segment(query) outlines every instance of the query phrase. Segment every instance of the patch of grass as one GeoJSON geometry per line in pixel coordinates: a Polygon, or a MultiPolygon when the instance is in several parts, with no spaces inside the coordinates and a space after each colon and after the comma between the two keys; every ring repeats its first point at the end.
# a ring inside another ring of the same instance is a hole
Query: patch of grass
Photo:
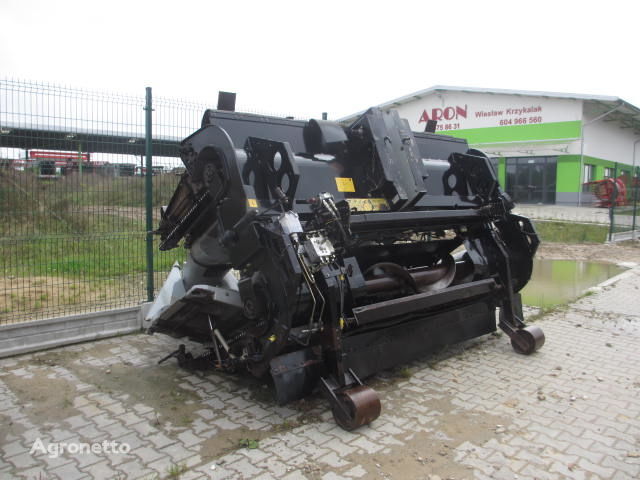
{"type": "MultiPolygon", "coordinates": [[[[4,274],[22,277],[53,276],[99,279],[146,271],[145,179],[141,177],[112,177],[96,175],[72,175],[53,181],[39,179],[31,172],[12,171],[0,174],[0,203],[3,207],[0,213],[0,257],[4,258],[4,274]]],[[[153,176],[153,205],[156,216],[159,206],[167,204],[179,179],[174,175],[153,176]]],[[[184,249],[178,249],[165,253],[158,252],[159,239],[154,237],[155,271],[166,272],[176,260],[180,261],[185,258],[184,249]]],[[[39,298],[40,302],[45,302],[47,298],[39,298]]]]}
{"type": "Polygon", "coordinates": [[[273,430],[275,432],[285,432],[290,431],[302,425],[301,421],[297,420],[295,420],[285,419],[282,423],[274,425],[273,430]]]}
{"type": "Polygon", "coordinates": [[[316,413],[308,412],[300,415],[295,419],[285,419],[282,423],[274,425],[271,430],[272,432],[281,433],[290,431],[303,425],[316,423],[320,423],[322,420],[321,416],[316,413]]]}
{"type": "MultiPolygon", "coordinates": [[[[146,234],[127,233],[127,234],[95,235],[90,238],[73,236],[55,237],[32,237],[0,246],[0,253],[6,260],[6,275],[23,276],[67,276],[79,278],[110,278],[133,273],[146,272],[146,234]]],[[[156,238],[154,244],[154,271],[167,272],[175,261],[182,261],[186,258],[185,249],[176,249],[170,252],[158,252],[156,238]]]]}
{"type": "Polygon", "coordinates": [[[310,424],[319,423],[323,421],[321,416],[319,414],[315,413],[306,413],[308,414],[304,415],[300,421],[300,423],[305,424],[310,424]]]}
{"type": "Polygon", "coordinates": [[[259,448],[259,440],[257,439],[253,439],[245,438],[239,440],[239,448],[255,449],[259,448]]]}
{"type": "Polygon", "coordinates": [[[182,475],[188,471],[187,467],[185,463],[179,464],[172,463],[167,469],[167,478],[170,480],[179,480],[182,475]]]}
{"type": "Polygon", "coordinates": [[[541,307],[537,313],[531,315],[526,318],[527,323],[530,324],[548,315],[566,310],[568,303],[563,303],[565,304],[553,305],[554,306],[541,307]]]}
{"type": "Polygon", "coordinates": [[[566,222],[544,221],[535,221],[535,228],[541,240],[545,242],[576,243],[603,243],[607,240],[609,228],[605,225],[566,222]]]}
{"type": "Polygon", "coordinates": [[[407,367],[404,367],[400,369],[398,373],[399,373],[400,377],[407,379],[411,378],[412,374],[411,370],[407,367]]]}
{"type": "Polygon", "coordinates": [[[180,424],[183,426],[189,426],[193,423],[193,419],[191,416],[184,414],[180,419],[180,424]]]}

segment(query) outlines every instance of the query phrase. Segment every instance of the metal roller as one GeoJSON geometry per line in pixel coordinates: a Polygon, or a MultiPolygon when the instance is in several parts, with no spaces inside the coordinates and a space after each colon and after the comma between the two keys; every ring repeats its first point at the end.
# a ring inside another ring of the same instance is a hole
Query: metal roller
{"type": "Polygon", "coordinates": [[[359,427],[370,423],[379,417],[381,412],[381,403],[377,392],[368,386],[362,385],[345,390],[337,394],[338,399],[345,408],[340,408],[334,406],[332,410],[333,416],[337,424],[347,431],[351,431],[359,427]]]}
{"type": "Polygon", "coordinates": [[[511,339],[511,344],[513,348],[517,353],[525,355],[530,355],[542,347],[545,342],[545,336],[542,330],[536,326],[529,326],[516,331],[516,332],[511,339]]]}

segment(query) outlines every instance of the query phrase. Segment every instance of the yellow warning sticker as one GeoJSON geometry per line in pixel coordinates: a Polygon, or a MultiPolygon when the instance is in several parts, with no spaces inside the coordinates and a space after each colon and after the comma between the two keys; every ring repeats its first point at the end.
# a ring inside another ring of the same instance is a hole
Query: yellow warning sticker
{"type": "Polygon", "coordinates": [[[353,179],[348,177],[336,177],[335,179],[338,191],[341,192],[355,192],[355,187],[353,181],[353,179]]]}
{"type": "Polygon", "coordinates": [[[375,211],[389,211],[390,209],[386,199],[382,198],[349,198],[345,200],[349,203],[350,208],[360,212],[375,211]]]}
{"type": "Polygon", "coordinates": [[[247,201],[250,208],[256,208],[258,207],[258,203],[256,199],[249,198],[247,201]]]}

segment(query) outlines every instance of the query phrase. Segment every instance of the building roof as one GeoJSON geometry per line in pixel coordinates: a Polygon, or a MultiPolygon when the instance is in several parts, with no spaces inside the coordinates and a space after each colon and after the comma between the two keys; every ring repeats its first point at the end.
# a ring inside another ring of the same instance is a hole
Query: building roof
{"type": "MultiPolygon", "coordinates": [[[[46,126],[38,125],[28,126],[6,123],[0,126],[0,145],[7,148],[56,150],[63,151],[77,151],[80,145],[81,151],[115,154],[123,154],[140,156],[145,154],[145,141],[144,134],[137,132],[117,132],[106,130],[91,130],[52,125],[46,126]]],[[[179,157],[180,138],[160,137],[156,135],[152,140],[154,156],[179,157]]]]}
{"type": "MultiPolygon", "coordinates": [[[[640,108],[618,97],[612,96],[536,91],[502,89],[437,85],[377,105],[381,110],[389,109],[409,103],[440,92],[453,92],[476,93],[503,95],[526,96],[582,100],[588,102],[593,108],[595,115],[608,112],[615,108],[616,110],[607,116],[607,120],[617,121],[621,123],[623,127],[634,129],[635,133],[640,134],[640,108]]],[[[350,122],[356,119],[366,111],[362,111],[339,119],[340,122],[350,122]]]]}

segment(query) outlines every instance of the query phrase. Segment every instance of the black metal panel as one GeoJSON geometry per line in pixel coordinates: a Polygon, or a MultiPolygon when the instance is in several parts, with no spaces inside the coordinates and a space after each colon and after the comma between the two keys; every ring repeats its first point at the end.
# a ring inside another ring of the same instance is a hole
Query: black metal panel
{"type": "Polygon", "coordinates": [[[321,192],[326,192],[331,193],[336,201],[344,200],[345,194],[337,190],[335,178],[337,176],[335,170],[329,163],[321,161],[315,161],[310,159],[298,157],[296,160],[300,171],[300,178],[297,191],[296,200],[297,204],[294,209],[299,213],[308,211],[306,204],[308,199],[319,194],[321,192]]]}
{"type": "Polygon", "coordinates": [[[444,135],[419,132],[413,132],[421,157],[425,159],[432,159],[447,160],[452,153],[465,153],[468,149],[468,145],[465,139],[457,138],[444,135]]]}
{"type": "Polygon", "coordinates": [[[207,110],[203,118],[203,126],[207,124],[220,126],[228,133],[236,147],[243,148],[248,137],[255,137],[282,142],[288,142],[295,153],[306,152],[303,134],[303,128],[308,122],[281,118],[234,112],[225,112],[214,110],[207,110]]]}
{"type": "Polygon", "coordinates": [[[354,232],[363,231],[369,231],[374,229],[395,228],[429,227],[434,228],[449,228],[463,224],[478,223],[487,220],[481,211],[470,209],[463,210],[445,210],[423,211],[399,212],[386,212],[382,213],[378,212],[370,214],[359,214],[351,216],[351,227],[354,232]]]}
{"type": "Polygon", "coordinates": [[[362,377],[370,376],[375,373],[419,358],[443,347],[496,331],[495,308],[490,301],[481,301],[472,304],[447,311],[427,318],[401,324],[384,329],[343,338],[343,348],[346,366],[354,370],[362,377]]]}
{"type": "Polygon", "coordinates": [[[307,348],[276,357],[270,363],[270,370],[276,389],[276,394],[277,402],[282,405],[301,398],[310,394],[316,386],[320,376],[324,374],[325,370],[324,363],[319,349],[307,348]]]}
{"type": "MultiPolygon", "coordinates": [[[[344,337],[342,342],[345,366],[352,369],[362,377],[418,359],[443,347],[496,331],[495,308],[490,300],[484,300],[401,324],[388,328],[344,337]]],[[[326,374],[326,367],[320,351],[308,348],[276,357],[271,362],[271,372],[275,385],[278,404],[284,404],[304,397],[312,392],[320,377],[326,374]]]]}
{"type": "Polygon", "coordinates": [[[236,97],[236,93],[230,92],[219,91],[218,95],[218,99],[217,108],[220,110],[231,111],[231,112],[235,111],[236,97]]]}
{"type": "Polygon", "coordinates": [[[375,150],[381,176],[375,180],[379,185],[380,193],[384,195],[391,204],[397,208],[405,209],[414,205],[425,192],[424,183],[422,177],[421,157],[416,143],[406,120],[400,119],[396,111],[385,112],[372,108],[349,128],[363,128],[367,133],[367,138],[375,150]]]}
{"type": "Polygon", "coordinates": [[[496,283],[492,278],[454,286],[433,292],[425,292],[352,309],[359,326],[391,319],[397,317],[431,309],[444,307],[451,304],[467,302],[471,299],[491,293],[496,287],[496,283]]]}

